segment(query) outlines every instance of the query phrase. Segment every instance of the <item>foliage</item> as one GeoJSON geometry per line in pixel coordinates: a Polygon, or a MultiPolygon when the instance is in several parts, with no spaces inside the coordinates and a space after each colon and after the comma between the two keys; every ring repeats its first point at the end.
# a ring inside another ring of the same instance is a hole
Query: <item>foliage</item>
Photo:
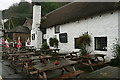
{"type": "Polygon", "coordinates": [[[13,18],[9,18],[9,20],[4,24],[6,29],[11,29],[20,25],[23,25],[24,21],[25,23],[26,18],[17,18],[11,17],[13,18]]]}
{"type": "Polygon", "coordinates": [[[11,29],[20,25],[23,25],[24,21],[25,23],[26,18],[32,18],[32,5],[28,2],[20,2],[19,4],[15,3],[17,4],[13,4],[13,5],[9,7],[9,9],[3,11],[3,16],[4,18],[8,18],[8,20],[5,24],[5,28],[7,29],[11,29]]]}
{"type": "Polygon", "coordinates": [[[80,46],[80,49],[81,55],[85,55],[88,54],[88,51],[87,51],[85,46],[80,46]]]}
{"type": "Polygon", "coordinates": [[[119,44],[115,44],[113,48],[114,49],[113,52],[115,53],[115,57],[118,59],[120,59],[120,45],[119,44]]]}
{"type": "Polygon", "coordinates": [[[78,42],[80,46],[80,51],[82,55],[88,54],[88,51],[86,49],[87,46],[90,46],[91,40],[91,39],[90,35],[86,34],[82,34],[84,35],[80,36],[78,41],[80,42],[78,42]]]}
{"type": "Polygon", "coordinates": [[[41,50],[45,50],[49,49],[49,47],[47,43],[48,42],[44,42],[41,47],[41,50]]]}
{"type": "Polygon", "coordinates": [[[40,2],[40,3],[42,10],[42,16],[45,15],[50,12],[68,3],[66,2],[40,2]]]}
{"type": "MultiPolygon", "coordinates": [[[[21,3],[16,3],[9,7],[8,9],[4,10],[3,11],[3,18],[7,18],[12,20],[15,28],[16,27],[19,25],[22,25],[24,22],[26,18],[32,18],[33,7],[31,3],[27,2],[19,2],[21,3]]],[[[64,2],[60,2],[62,3],[58,2],[40,2],[40,4],[42,8],[42,16],[43,16],[52,11],[68,3],[64,2]]],[[[11,23],[9,27],[9,19],[5,24],[5,28],[8,29],[12,29],[13,27],[13,26],[11,23]]]]}
{"type": "Polygon", "coordinates": [[[7,41],[11,41],[9,37],[6,37],[6,39],[7,41]]]}
{"type": "Polygon", "coordinates": [[[12,17],[10,16],[20,18],[30,17],[28,18],[32,17],[32,5],[28,2],[21,2],[18,4],[19,3],[13,4],[13,5],[9,7],[9,9],[3,11],[3,16],[7,18],[8,18],[12,17]]]}
{"type": "Polygon", "coordinates": [[[83,35],[79,37],[79,44],[83,46],[87,46],[86,45],[90,46],[91,40],[90,36],[87,34],[83,34],[83,35]]]}
{"type": "Polygon", "coordinates": [[[50,38],[49,41],[50,46],[53,47],[53,46],[58,47],[58,39],[56,38],[50,38]]]}

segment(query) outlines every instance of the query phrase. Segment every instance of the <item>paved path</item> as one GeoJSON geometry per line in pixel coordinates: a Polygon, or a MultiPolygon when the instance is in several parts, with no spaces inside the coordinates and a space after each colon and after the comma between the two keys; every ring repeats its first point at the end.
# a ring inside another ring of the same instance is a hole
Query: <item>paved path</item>
{"type": "Polygon", "coordinates": [[[9,66],[9,62],[5,61],[1,61],[0,64],[0,76],[1,74],[3,78],[27,78],[27,76],[19,73],[20,74],[15,74],[13,69],[9,66]]]}

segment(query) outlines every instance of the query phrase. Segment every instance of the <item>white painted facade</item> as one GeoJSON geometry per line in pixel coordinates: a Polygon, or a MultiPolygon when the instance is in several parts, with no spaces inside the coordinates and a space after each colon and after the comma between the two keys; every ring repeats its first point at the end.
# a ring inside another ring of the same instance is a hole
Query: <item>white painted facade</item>
{"type": "Polygon", "coordinates": [[[35,49],[40,49],[42,44],[42,33],[38,27],[40,27],[41,19],[41,6],[37,5],[34,5],[33,8],[33,21],[31,33],[31,45],[35,47],[35,49]],[[32,39],[32,35],[34,34],[35,35],[35,39],[32,39]]]}
{"type": "Polygon", "coordinates": [[[113,43],[116,43],[116,39],[120,39],[120,26],[118,26],[118,20],[119,22],[118,17],[119,11],[115,11],[115,13],[114,11],[112,15],[111,12],[104,13],[104,14],[100,14],[95,16],[91,16],[85,20],[85,19],[80,20],[75,22],[68,23],[66,24],[60,25],[60,33],[55,34],[54,27],[49,28],[48,27],[46,32],[48,32],[44,35],[44,39],[47,39],[47,43],[49,44],[49,39],[50,37],[54,37],[56,34],[58,41],[59,39],[59,34],[62,33],[67,33],[68,42],[66,43],[60,43],[59,41],[59,47],[57,48],[60,48],[60,53],[67,53],[71,52],[75,50],[74,45],[74,38],[78,38],[78,37],[86,32],[89,32],[87,33],[91,36],[92,42],[90,48],[89,48],[92,54],[98,53],[102,54],[106,54],[107,56],[105,57],[109,59],[113,58],[113,54],[112,50],[113,46],[113,43]],[[101,51],[95,50],[94,37],[107,37],[107,51],[101,51]],[[99,16],[101,15],[101,17],[99,16]]]}

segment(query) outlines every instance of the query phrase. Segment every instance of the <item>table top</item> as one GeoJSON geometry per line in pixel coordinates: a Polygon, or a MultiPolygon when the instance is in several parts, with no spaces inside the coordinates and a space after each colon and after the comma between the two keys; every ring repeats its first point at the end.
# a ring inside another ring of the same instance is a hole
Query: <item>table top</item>
{"type": "Polygon", "coordinates": [[[44,72],[45,71],[52,70],[64,67],[70,65],[78,63],[76,62],[78,61],[65,60],[61,60],[57,62],[60,64],[56,65],[53,63],[49,63],[42,65],[44,64],[39,64],[32,67],[36,68],[38,70],[40,71],[38,72],[44,72]]]}
{"type": "Polygon", "coordinates": [[[84,56],[80,56],[80,58],[85,58],[90,59],[96,57],[93,55],[82,55],[84,56]]]}
{"type": "Polygon", "coordinates": [[[44,55],[42,56],[33,56],[30,58],[35,60],[36,59],[42,59],[47,58],[51,58],[53,56],[48,55],[44,55]]]}
{"type": "Polygon", "coordinates": [[[22,58],[24,59],[19,59],[19,61],[25,61],[23,62],[28,61],[32,61],[32,59],[28,58],[22,58]]]}
{"type": "Polygon", "coordinates": [[[104,54],[95,54],[96,57],[103,57],[107,55],[104,54]]]}
{"type": "Polygon", "coordinates": [[[120,68],[116,67],[108,66],[105,67],[100,69],[92,72],[85,75],[80,76],[80,78],[120,78],[119,73],[120,75],[120,68]]]}
{"type": "Polygon", "coordinates": [[[27,55],[31,55],[36,54],[34,52],[31,52],[27,53],[20,53],[12,54],[8,54],[11,56],[15,56],[19,55],[20,56],[27,55]]]}

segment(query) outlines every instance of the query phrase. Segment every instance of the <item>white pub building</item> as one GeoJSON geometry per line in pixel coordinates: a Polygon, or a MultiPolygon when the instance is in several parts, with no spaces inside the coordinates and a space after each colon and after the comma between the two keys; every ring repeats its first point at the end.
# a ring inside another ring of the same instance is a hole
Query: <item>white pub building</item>
{"type": "Polygon", "coordinates": [[[109,59],[113,58],[113,44],[114,44],[118,41],[119,43],[120,39],[120,32],[119,17],[120,12],[118,8],[115,6],[118,5],[114,2],[73,2],[64,6],[53,11],[42,17],[41,16],[41,6],[36,3],[32,3],[34,4],[33,9],[33,22],[31,34],[31,44],[35,46],[37,49],[41,48],[42,42],[46,40],[49,45],[49,38],[54,37],[55,37],[59,40],[59,44],[58,48],[60,49],[59,53],[69,53],[78,49],[76,41],[78,37],[85,33],[88,33],[91,37],[92,42],[90,47],[89,50],[91,53],[92,54],[98,53],[101,54],[105,54],[107,59],[109,59]],[[43,29],[47,31],[42,31],[43,29]]]}

